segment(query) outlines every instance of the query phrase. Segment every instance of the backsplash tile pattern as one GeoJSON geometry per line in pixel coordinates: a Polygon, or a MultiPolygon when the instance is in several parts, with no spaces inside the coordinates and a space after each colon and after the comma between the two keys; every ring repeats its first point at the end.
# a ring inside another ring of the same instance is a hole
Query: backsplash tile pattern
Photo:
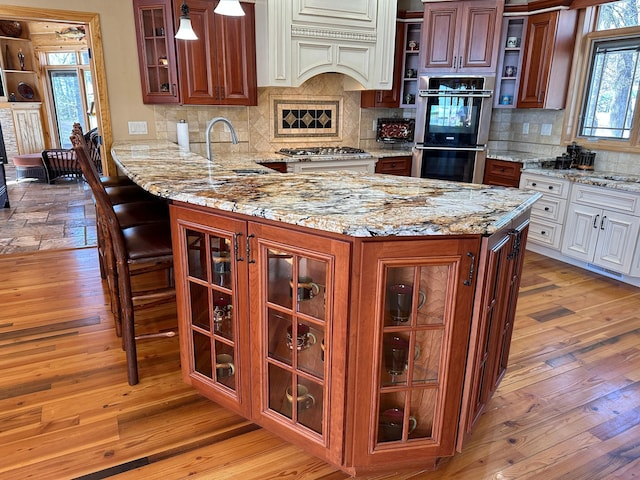
{"type": "MultiPolygon", "coordinates": [[[[489,155],[492,150],[507,150],[537,154],[542,156],[555,157],[566,151],[566,145],[561,143],[561,137],[565,110],[528,109],[493,109],[489,138],[489,155]],[[551,135],[541,135],[542,124],[551,124],[551,135]],[[523,125],[528,122],[528,134],[523,134],[523,125]]],[[[596,152],[595,165],[596,170],[626,173],[634,175],[640,174],[640,155],[631,153],[592,150],[596,152]]],[[[581,146],[590,149],[588,142],[583,142],[581,146]]]]}
{"type": "Polygon", "coordinates": [[[326,99],[308,100],[292,100],[286,97],[272,96],[271,101],[272,111],[271,115],[272,119],[271,125],[273,130],[272,135],[272,140],[299,142],[308,138],[320,139],[320,138],[332,141],[341,141],[341,128],[342,106],[341,97],[331,97],[326,99]]]}

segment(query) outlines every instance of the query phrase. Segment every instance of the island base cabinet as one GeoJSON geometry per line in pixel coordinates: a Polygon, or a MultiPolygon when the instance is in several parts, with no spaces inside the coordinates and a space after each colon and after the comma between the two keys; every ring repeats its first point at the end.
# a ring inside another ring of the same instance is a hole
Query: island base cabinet
{"type": "Polygon", "coordinates": [[[479,250],[479,237],[474,238],[382,241],[364,243],[360,252],[359,321],[351,324],[351,341],[356,346],[348,363],[354,387],[349,398],[347,420],[350,432],[348,462],[355,472],[388,468],[389,464],[401,468],[434,466],[439,457],[453,455],[455,449],[475,285],[475,271],[479,250]]]}
{"type": "Polygon", "coordinates": [[[183,379],[207,397],[352,475],[413,469],[434,470],[441,458],[453,455],[504,374],[508,356],[529,214],[517,224],[487,238],[479,235],[359,238],[321,232],[232,213],[174,202],[171,207],[183,379]]]}
{"type": "Polygon", "coordinates": [[[526,242],[529,229],[529,216],[525,215],[515,221],[513,225],[483,239],[482,253],[478,275],[482,279],[479,283],[475,300],[475,314],[470,341],[461,422],[461,434],[458,440],[458,450],[461,450],[465,435],[470,432],[497,388],[506,371],[510,348],[526,242]]]}

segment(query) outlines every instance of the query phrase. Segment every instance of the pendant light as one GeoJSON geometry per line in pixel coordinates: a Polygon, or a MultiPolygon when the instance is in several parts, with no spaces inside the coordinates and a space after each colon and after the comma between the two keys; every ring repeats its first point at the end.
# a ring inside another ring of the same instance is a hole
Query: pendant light
{"type": "Polygon", "coordinates": [[[217,6],[214,10],[214,13],[222,15],[231,16],[244,16],[245,14],[238,0],[220,0],[217,6]]]}
{"type": "Polygon", "coordinates": [[[185,0],[183,0],[183,3],[181,7],[181,11],[180,22],[178,31],[175,36],[176,39],[187,40],[197,40],[198,38],[193,29],[189,15],[189,8],[185,0]]]}

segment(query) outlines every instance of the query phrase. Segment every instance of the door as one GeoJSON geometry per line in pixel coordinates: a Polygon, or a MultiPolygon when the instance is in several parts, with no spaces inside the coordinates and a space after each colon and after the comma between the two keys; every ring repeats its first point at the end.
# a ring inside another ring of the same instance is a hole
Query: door
{"type": "Polygon", "coordinates": [[[589,262],[593,261],[599,229],[599,223],[601,216],[601,210],[593,207],[575,204],[570,204],[567,214],[567,221],[562,248],[562,253],[585,262],[589,262]]]}
{"type": "Polygon", "coordinates": [[[634,248],[640,227],[640,219],[629,215],[604,210],[598,228],[599,229],[598,240],[593,260],[595,264],[626,274],[630,272],[634,248]]]}
{"type": "Polygon", "coordinates": [[[194,210],[171,207],[173,243],[176,260],[176,291],[179,314],[181,364],[184,381],[198,389],[202,394],[228,408],[245,416],[250,417],[251,392],[249,366],[248,308],[247,304],[249,292],[248,283],[247,260],[244,254],[246,223],[209,213],[205,214],[194,210]]]}
{"type": "Polygon", "coordinates": [[[346,336],[350,245],[346,242],[250,222],[249,227],[250,250],[246,257],[250,265],[251,327],[253,420],[285,438],[294,439],[312,453],[336,464],[342,463],[346,377],[346,336]]]}
{"type": "Polygon", "coordinates": [[[350,366],[356,371],[357,386],[352,399],[357,405],[355,417],[349,420],[353,427],[353,464],[372,465],[401,460],[410,463],[453,454],[455,446],[475,284],[475,261],[479,248],[479,239],[434,239],[406,242],[367,242],[362,249],[360,278],[364,279],[359,291],[360,321],[352,335],[357,343],[350,366]]]}

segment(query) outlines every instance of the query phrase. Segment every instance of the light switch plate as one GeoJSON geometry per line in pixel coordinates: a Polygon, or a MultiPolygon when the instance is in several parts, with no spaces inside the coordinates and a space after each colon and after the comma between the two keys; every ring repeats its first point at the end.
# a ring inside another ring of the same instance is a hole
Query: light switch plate
{"type": "Polygon", "coordinates": [[[551,124],[542,124],[540,134],[543,136],[551,136],[552,126],[551,124]]]}
{"type": "Polygon", "coordinates": [[[529,133],[529,124],[528,122],[524,122],[522,125],[522,134],[524,135],[528,135],[529,133]]]}
{"type": "Polygon", "coordinates": [[[128,121],[128,130],[130,135],[134,135],[138,134],[143,135],[148,133],[147,121],[128,121]]]}

